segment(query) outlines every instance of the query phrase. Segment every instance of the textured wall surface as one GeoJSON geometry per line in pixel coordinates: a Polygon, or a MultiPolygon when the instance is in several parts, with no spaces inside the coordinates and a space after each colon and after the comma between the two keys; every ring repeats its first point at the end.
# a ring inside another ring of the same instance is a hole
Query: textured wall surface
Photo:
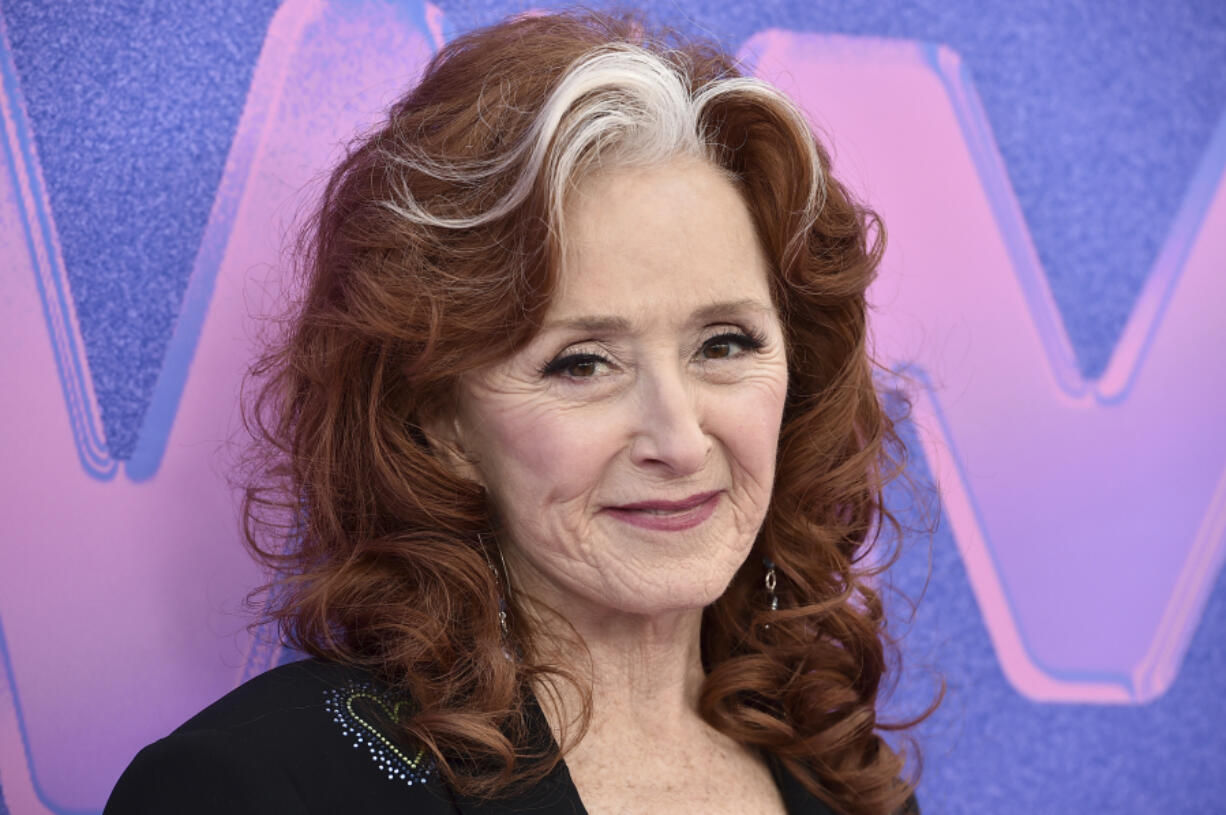
{"type": "MultiPolygon", "coordinates": [[[[835,151],[837,170],[885,217],[891,244],[875,296],[879,353],[916,380],[913,475],[940,484],[943,518],[936,536],[911,538],[892,580],[920,609],[896,627],[907,632],[905,673],[886,713],[915,710],[938,672],[950,683],[945,706],[919,730],[926,768],[919,796],[925,813],[1211,812],[1226,798],[1226,595],[1221,566],[1226,534],[1226,371],[1218,351],[1226,342],[1226,8],[1219,3],[898,2],[673,3],[652,9],[661,20],[716,38],[797,99],[835,151]]],[[[345,139],[372,121],[448,36],[527,7],[506,2],[425,4],[387,0],[293,0],[245,3],[0,1],[5,165],[0,171],[0,450],[0,813],[95,812],[134,751],[282,655],[245,632],[240,600],[259,578],[238,545],[233,496],[221,475],[231,459],[237,386],[262,314],[272,307],[292,219],[345,139]]]]}

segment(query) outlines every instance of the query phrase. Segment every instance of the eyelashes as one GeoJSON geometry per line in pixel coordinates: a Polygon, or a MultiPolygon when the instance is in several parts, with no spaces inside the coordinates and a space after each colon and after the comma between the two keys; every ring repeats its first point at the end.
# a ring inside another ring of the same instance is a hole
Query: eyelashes
{"type": "MultiPolygon", "coordinates": [[[[718,356],[705,356],[704,362],[725,359],[736,359],[746,355],[760,351],[766,344],[766,337],[752,328],[734,331],[725,331],[710,337],[703,342],[699,353],[703,354],[714,349],[718,352],[718,356]],[[741,346],[744,350],[739,353],[733,352],[730,346],[741,346]]],[[[611,363],[608,358],[599,354],[582,352],[562,355],[544,364],[539,372],[542,377],[556,377],[569,373],[571,379],[585,379],[594,377],[598,365],[611,363]]]]}
{"type": "MultiPolygon", "coordinates": [[[[753,330],[743,331],[724,332],[708,339],[703,343],[702,350],[713,348],[725,348],[732,344],[738,344],[745,347],[746,352],[757,352],[765,345],[765,338],[753,330]]],[[[707,359],[718,359],[732,357],[733,354],[729,353],[714,357],[707,357],[707,359]]]]}

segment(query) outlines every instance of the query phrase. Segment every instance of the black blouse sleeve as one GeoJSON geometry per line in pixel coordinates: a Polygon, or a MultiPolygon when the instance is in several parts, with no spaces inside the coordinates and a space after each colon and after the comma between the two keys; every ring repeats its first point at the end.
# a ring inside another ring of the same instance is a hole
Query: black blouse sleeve
{"type": "Polygon", "coordinates": [[[175,734],[143,748],[120,778],[105,807],[103,815],[160,815],[173,812],[188,815],[231,813],[238,815],[264,815],[271,813],[294,815],[308,811],[289,778],[272,762],[249,755],[242,742],[221,731],[197,730],[175,734]]]}
{"type": "Polygon", "coordinates": [[[163,739],[142,750],[117,782],[103,815],[234,813],[238,815],[392,815],[455,815],[454,799],[423,750],[414,751],[401,744],[386,718],[400,701],[365,671],[345,666],[305,660],[270,670],[234,689],[163,739]]]}

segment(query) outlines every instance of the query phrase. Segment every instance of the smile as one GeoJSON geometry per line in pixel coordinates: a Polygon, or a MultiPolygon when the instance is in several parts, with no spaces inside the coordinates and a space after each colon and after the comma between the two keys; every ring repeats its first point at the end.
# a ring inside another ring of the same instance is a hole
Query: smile
{"type": "Polygon", "coordinates": [[[713,514],[719,503],[721,492],[717,491],[703,496],[696,496],[697,502],[688,501],[676,503],[675,508],[666,508],[665,502],[649,502],[644,504],[619,507],[607,507],[604,511],[621,521],[642,528],[663,531],[678,531],[693,528],[704,522],[713,514]]]}

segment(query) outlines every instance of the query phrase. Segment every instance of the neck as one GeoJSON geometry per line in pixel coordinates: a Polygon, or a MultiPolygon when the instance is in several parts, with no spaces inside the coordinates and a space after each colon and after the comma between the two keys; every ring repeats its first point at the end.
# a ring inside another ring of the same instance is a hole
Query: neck
{"type": "Polygon", "coordinates": [[[624,613],[561,602],[551,596],[548,606],[570,625],[560,625],[553,614],[526,610],[537,630],[550,633],[536,638],[537,657],[544,663],[562,666],[580,682],[580,689],[565,681],[537,688],[538,698],[557,739],[563,746],[583,712],[583,690],[590,690],[592,703],[589,733],[611,728],[661,735],[699,722],[698,700],[704,676],[701,660],[701,607],[649,615],[624,613]]]}

